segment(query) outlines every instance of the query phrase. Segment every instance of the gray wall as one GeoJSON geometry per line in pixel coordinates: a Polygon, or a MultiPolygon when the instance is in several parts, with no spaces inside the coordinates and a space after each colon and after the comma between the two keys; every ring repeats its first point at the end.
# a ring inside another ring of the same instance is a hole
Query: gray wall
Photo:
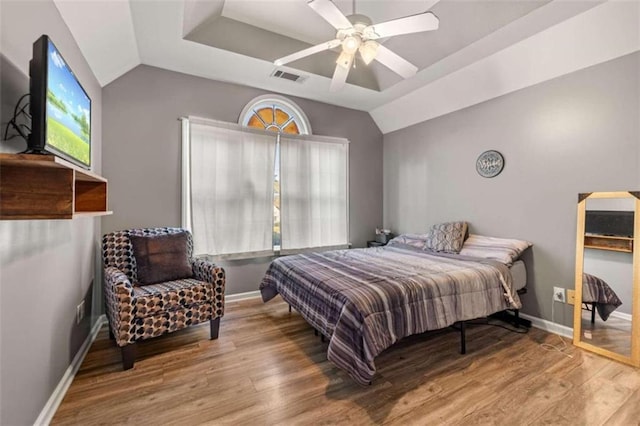
{"type": "MultiPolygon", "coordinates": [[[[73,220],[0,221],[0,425],[26,425],[34,422],[86,337],[95,318],[92,314],[93,286],[96,252],[100,230],[100,220],[86,218],[73,220]],[[86,299],[87,318],[79,325],[75,322],[76,305],[86,299]]],[[[49,35],[79,78],[92,100],[92,138],[94,171],[99,171],[101,160],[101,89],[52,1],[2,1],[0,7],[0,49],[2,53],[0,64],[0,97],[2,101],[2,130],[13,112],[13,107],[19,96],[28,92],[28,62],[32,54],[32,43],[43,33],[49,35]]],[[[25,149],[26,144],[17,138],[0,144],[2,152],[14,152],[25,149]]]]}
{"type": "MultiPolygon", "coordinates": [[[[468,220],[472,232],[486,235],[527,239],[536,245],[526,257],[530,273],[529,293],[523,297],[525,312],[551,321],[552,286],[573,288],[577,193],[584,192],[640,189],[639,159],[640,155],[639,104],[640,52],[567,75],[505,96],[388,134],[384,136],[384,225],[396,232],[423,232],[433,223],[452,220],[468,220]],[[479,154],[488,149],[498,150],[504,155],[506,164],[503,173],[492,179],[481,178],[475,171],[475,161],[479,154]]],[[[570,326],[572,309],[557,305],[555,321],[570,326]]]]}
{"type": "MultiPolygon", "coordinates": [[[[255,97],[267,93],[257,89],[200,78],[142,65],[106,86],[103,91],[104,109],[104,136],[103,160],[104,174],[109,180],[109,202],[115,215],[103,218],[103,232],[134,227],[163,226],[179,226],[181,222],[181,127],[177,117],[191,115],[236,123],[244,106],[255,97]]],[[[294,97],[290,97],[308,115],[314,134],[345,137],[350,140],[350,240],[356,246],[364,246],[367,240],[373,238],[375,227],[382,224],[382,136],[369,114],[294,97]]],[[[266,269],[268,258],[224,263],[227,274],[227,294],[255,291],[266,269]]]]}

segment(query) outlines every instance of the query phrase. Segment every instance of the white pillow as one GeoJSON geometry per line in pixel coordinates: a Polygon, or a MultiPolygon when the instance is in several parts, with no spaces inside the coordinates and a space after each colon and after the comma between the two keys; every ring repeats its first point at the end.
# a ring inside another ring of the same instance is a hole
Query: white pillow
{"type": "Polygon", "coordinates": [[[531,247],[532,243],[522,240],[491,237],[471,234],[465,241],[459,254],[465,256],[473,257],[496,260],[501,262],[509,266],[513,264],[527,248],[531,247]]]}
{"type": "Polygon", "coordinates": [[[428,234],[403,234],[394,238],[388,242],[387,246],[397,246],[406,245],[421,249],[424,247],[428,234]]]}

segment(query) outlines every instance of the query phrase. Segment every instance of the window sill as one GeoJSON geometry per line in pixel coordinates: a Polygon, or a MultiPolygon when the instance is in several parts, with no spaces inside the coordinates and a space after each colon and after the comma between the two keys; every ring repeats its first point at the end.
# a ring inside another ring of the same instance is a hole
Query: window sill
{"type": "Polygon", "coordinates": [[[308,253],[329,251],[333,250],[350,249],[353,245],[349,243],[344,245],[318,247],[286,250],[274,251],[255,252],[219,255],[199,255],[195,257],[210,261],[214,263],[225,262],[230,262],[265,259],[271,259],[283,256],[308,253]]]}

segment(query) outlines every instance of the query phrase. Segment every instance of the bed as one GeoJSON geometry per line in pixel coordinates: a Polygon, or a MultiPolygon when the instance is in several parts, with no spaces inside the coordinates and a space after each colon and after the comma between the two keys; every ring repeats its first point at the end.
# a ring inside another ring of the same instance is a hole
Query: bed
{"type": "MultiPolygon", "coordinates": [[[[267,302],[278,294],[314,328],[329,338],[327,357],[334,364],[345,371],[357,382],[363,385],[370,383],[376,371],[374,360],[377,355],[404,337],[459,324],[464,331],[464,321],[480,318],[508,309],[519,309],[521,304],[509,265],[495,260],[432,251],[408,244],[390,244],[389,246],[294,255],[278,258],[271,263],[260,286],[263,301],[267,302]]],[[[518,268],[521,284],[523,267],[520,263],[518,268]]]]}

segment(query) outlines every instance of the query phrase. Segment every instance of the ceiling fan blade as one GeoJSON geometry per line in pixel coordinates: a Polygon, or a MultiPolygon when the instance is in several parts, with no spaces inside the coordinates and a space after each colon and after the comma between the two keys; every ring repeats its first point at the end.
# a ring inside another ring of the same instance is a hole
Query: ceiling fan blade
{"type": "Polygon", "coordinates": [[[418,69],[417,67],[395,53],[382,45],[379,45],[375,59],[376,60],[404,78],[409,78],[413,76],[417,73],[418,69]]]}
{"type": "Polygon", "coordinates": [[[351,23],[332,1],[328,0],[311,0],[307,3],[312,9],[338,30],[345,29],[349,29],[353,27],[351,23]]]}
{"type": "Polygon", "coordinates": [[[374,39],[412,33],[436,30],[439,26],[439,19],[431,12],[424,13],[410,16],[372,25],[364,29],[364,33],[368,39],[374,39]]]}
{"type": "Polygon", "coordinates": [[[343,88],[346,82],[347,77],[351,68],[352,62],[353,64],[354,55],[350,55],[348,63],[338,63],[336,66],[331,83],[330,87],[330,91],[334,92],[338,91],[343,88]]]}
{"type": "Polygon", "coordinates": [[[274,63],[276,66],[280,66],[314,54],[340,46],[341,41],[337,39],[319,44],[306,49],[302,50],[281,58],[275,60],[274,63]]]}

